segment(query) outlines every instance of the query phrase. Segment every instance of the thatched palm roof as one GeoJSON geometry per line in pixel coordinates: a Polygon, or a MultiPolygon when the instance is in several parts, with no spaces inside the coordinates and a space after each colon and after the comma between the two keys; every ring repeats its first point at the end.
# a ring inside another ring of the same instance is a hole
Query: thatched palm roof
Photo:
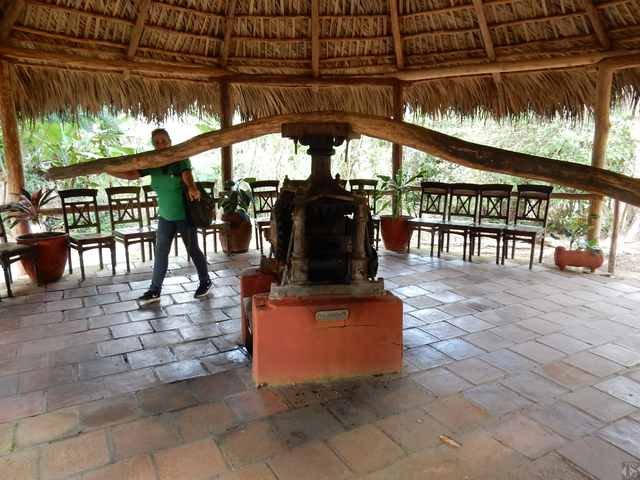
{"type": "MultiPolygon", "coordinates": [[[[529,113],[579,115],[593,105],[598,62],[640,52],[640,0],[136,0],[1,0],[0,56],[11,62],[18,113],[27,118],[54,112],[99,111],[105,106],[153,118],[190,111],[220,114],[220,81],[229,85],[233,105],[245,118],[317,110],[339,110],[392,116],[395,85],[401,84],[405,103],[414,111],[431,114],[453,110],[462,114],[485,112],[499,117],[529,113]]],[[[619,70],[614,83],[614,99],[639,97],[640,69],[619,70]]]]}

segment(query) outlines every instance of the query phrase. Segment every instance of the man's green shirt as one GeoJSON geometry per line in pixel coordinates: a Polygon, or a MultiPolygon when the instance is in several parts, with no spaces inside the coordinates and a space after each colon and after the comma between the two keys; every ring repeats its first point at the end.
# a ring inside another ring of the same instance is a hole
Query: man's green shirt
{"type": "Polygon", "coordinates": [[[151,186],[158,196],[159,216],[166,220],[171,221],[185,220],[186,216],[181,175],[185,170],[191,170],[191,164],[189,158],[163,167],[140,170],[140,176],[151,175],[151,186]]]}

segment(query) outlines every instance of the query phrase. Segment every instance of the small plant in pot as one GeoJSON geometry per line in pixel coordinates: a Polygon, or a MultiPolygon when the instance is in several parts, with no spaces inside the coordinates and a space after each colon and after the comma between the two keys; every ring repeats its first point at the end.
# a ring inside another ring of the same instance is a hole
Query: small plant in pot
{"type": "Polygon", "coordinates": [[[424,176],[423,172],[419,172],[415,174],[411,174],[405,170],[399,169],[394,177],[382,175],[378,175],[382,183],[380,189],[383,192],[387,192],[390,194],[385,196],[386,201],[382,204],[382,211],[386,210],[391,205],[392,215],[381,215],[381,232],[384,244],[386,249],[397,252],[406,252],[409,241],[409,226],[408,221],[412,216],[402,214],[406,207],[409,211],[414,208],[418,199],[417,193],[414,190],[416,180],[424,176]]]}
{"type": "Polygon", "coordinates": [[[17,243],[22,244],[35,245],[37,251],[36,260],[26,258],[21,261],[24,268],[31,280],[40,284],[52,283],[62,277],[67,262],[68,250],[68,234],[61,232],[55,232],[51,231],[55,219],[44,214],[43,209],[57,196],[54,189],[42,188],[32,194],[23,189],[20,198],[17,202],[10,203],[7,208],[8,213],[7,217],[12,221],[11,228],[21,223],[29,226],[31,233],[21,235],[15,238],[17,243]]]}
{"type": "Polygon", "coordinates": [[[564,270],[568,266],[587,268],[592,272],[601,267],[604,261],[604,257],[602,251],[595,240],[587,241],[583,239],[578,241],[578,249],[574,250],[568,250],[561,246],[557,247],[554,252],[554,260],[556,265],[560,270],[564,270]]]}
{"type": "Polygon", "coordinates": [[[252,226],[248,211],[252,201],[252,195],[249,183],[254,179],[246,178],[234,182],[232,181],[227,183],[220,205],[223,211],[222,220],[228,223],[226,234],[222,235],[221,242],[224,253],[243,253],[248,251],[252,236],[252,226]]]}

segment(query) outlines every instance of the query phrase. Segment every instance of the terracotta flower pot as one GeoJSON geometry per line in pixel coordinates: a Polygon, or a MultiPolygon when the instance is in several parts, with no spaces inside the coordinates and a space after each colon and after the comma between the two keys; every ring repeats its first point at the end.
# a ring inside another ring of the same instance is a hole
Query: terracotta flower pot
{"type": "Polygon", "coordinates": [[[401,253],[405,253],[407,250],[409,239],[409,226],[408,221],[410,217],[406,216],[395,218],[391,216],[381,216],[381,233],[385,248],[389,250],[401,253]]]}
{"type": "Polygon", "coordinates": [[[22,235],[16,238],[16,242],[20,244],[35,245],[37,250],[37,257],[35,261],[27,258],[21,260],[22,265],[31,280],[39,284],[45,284],[54,282],[61,278],[64,272],[68,257],[68,234],[59,232],[45,232],[41,233],[34,233],[22,235]]]}
{"type": "Polygon", "coordinates": [[[244,253],[248,251],[252,236],[252,226],[250,220],[236,212],[231,214],[222,214],[222,220],[229,223],[228,235],[224,233],[221,237],[221,243],[224,253],[244,253]]]}
{"type": "Polygon", "coordinates": [[[556,247],[554,254],[555,263],[560,270],[564,270],[567,266],[583,267],[588,268],[593,272],[603,264],[604,258],[602,254],[594,252],[590,250],[568,250],[563,247],[556,247]]]}

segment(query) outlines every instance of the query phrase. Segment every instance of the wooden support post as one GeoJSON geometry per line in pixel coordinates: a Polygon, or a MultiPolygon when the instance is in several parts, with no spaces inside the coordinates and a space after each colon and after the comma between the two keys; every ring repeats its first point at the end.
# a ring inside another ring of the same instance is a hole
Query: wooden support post
{"type": "MultiPolygon", "coordinates": [[[[404,106],[402,86],[399,84],[394,85],[393,98],[393,119],[399,121],[403,121],[404,106]]],[[[392,175],[395,176],[402,166],[402,144],[397,143],[393,143],[392,150],[392,175]]]]}
{"type": "MultiPolygon", "coordinates": [[[[3,137],[5,166],[7,174],[7,190],[9,200],[17,200],[21,192],[25,185],[24,173],[23,169],[14,96],[14,88],[11,79],[10,65],[6,62],[0,62],[0,120],[3,137]]],[[[16,227],[17,233],[27,233],[28,229],[27,225],[21,223],[16,227]]]]}
{"type": "MultiPolygon", "coordinates": [[[[610,125],[609,112],[611,100],[611,94],[613,78],[613,70],[600,67],[598,71],[595,104],[595,125],[594,138],[592,152],[592,167],[605,168],[606,162],[606,150],[610,125]]],[[[589,218],[588,239],[598,241],[600,237],[601,227],[602,196],[598,196],[591,201],[590,205],[589,218]]]]}
{"type": "MultiPolygon", "coordinates": [[[[231,100],[229,90],[229,83],[224,81],[220,82],[221,122],[221,128],[224,129],[231,127],[233,122],[233,112],[234,110],[231,104],[231,100]]],[[[229,145],[221,148],[221,162],[222,188],[225,189],[229,181],[233,180],[233,145],[229,145]]]]}
{"type": "Polygon", "coordinates": [[[610,242],[610,246],[608,262],[608,272],[611,276],[615,274],[615,268],[619,237],[620,211],[620,201],[616,199],[614,202],[614,207],[612,227],[612,232],[610,242]]]}

